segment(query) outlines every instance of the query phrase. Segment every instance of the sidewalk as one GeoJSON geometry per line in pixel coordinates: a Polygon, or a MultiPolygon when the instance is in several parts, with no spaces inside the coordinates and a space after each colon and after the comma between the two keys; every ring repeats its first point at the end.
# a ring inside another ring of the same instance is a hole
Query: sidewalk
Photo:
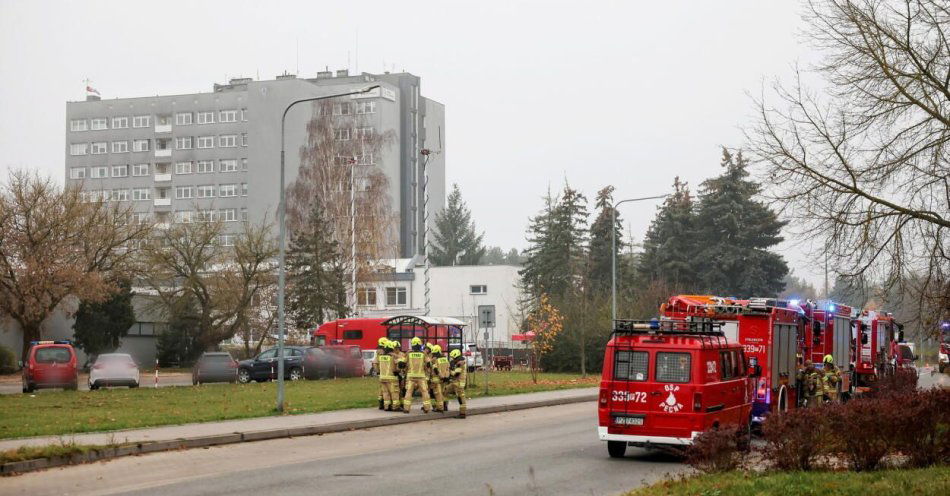
{"type": "MultiPolygon", "coordinates": [[[[88,445],[102,445],[182,440],[243,433],[245,439],[257,432],[262,434],[277,430],[297,430],[327,426],[340,428],[340,424],[353,423],[353,428],[364,428],[372,425],[373,421],[384,421],[395,418],[411,421],[442,418],[438,415],[421,413],[420,402],[416,402],[410,415],[367,408],[334,411],[312,414],[273,416],[247,419],[189,424],[140,429],[15,439],[0,441],[0,452],[22,446],[38,446],[56,444],[62,441],[88,445]]],[[[468,410],[473,413],[490,413],[494,410],[500,411],[565,402],[595,401],[598,393],[598,388],[580,388],[513,395],[477,398],[468,401],[468,410]]],[[[450,401],[448,415],[456,415],[458,407],[458,401],[450,401]]],[[[261,439],[276,437],[268,435],[261,439]]],[[[380,425],[389,425],[387,421],[380,425]]]]}

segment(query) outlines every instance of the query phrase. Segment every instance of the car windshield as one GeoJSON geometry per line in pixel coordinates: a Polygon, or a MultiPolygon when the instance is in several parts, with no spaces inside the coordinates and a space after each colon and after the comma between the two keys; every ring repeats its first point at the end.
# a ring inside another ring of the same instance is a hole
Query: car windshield
{"type": "Polygon", "coordinates": [[[66,363],[70,361],[72,355],[68,347],[44,347],[36,350],[35,359],[37,363],[66,363]]]}
{"type": "Polygon", "coordinates": [[[96,363],[116,364],[117,363],[127,363],[132,361],[131,357],[127,355],[102,355],[97,358],[96,363]]]}
{"type": "Polygon", "coordinates": [[[202,360],[209,362],[228,362],[232,361],[231,356],[226,354],[210,354],[202,356],[202,360]]]}

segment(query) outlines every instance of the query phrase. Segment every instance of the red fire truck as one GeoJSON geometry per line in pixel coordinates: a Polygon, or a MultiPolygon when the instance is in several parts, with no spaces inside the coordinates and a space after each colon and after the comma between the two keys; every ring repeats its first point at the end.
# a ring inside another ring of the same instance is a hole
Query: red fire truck
{"type": "Polygon", "coordinates": [[[897,342],[901,341],[902,326],[895,321],[892,314],[886,312],[870,311],[864,311],[854,322],[856,331],[855,378],[856,386],[863,389],[872,386],[880,376],[893,373],[896,358],[897,342]]]}
{"type": "MultiPolygon", "coordinates": [[[[847,397],[853,395],[855,387],[853,373],[855,360],[852,316],[854,311],[852,307],[831,301],[824,301],[816,303],[809,303],[805,305],[811,306],[810,317],[804,324],[804,340],[803,359],[811,360],[817,369],[823,368],[823,360],[826,355],[832,355],[834,364],[841,373],[842,380],[839,384],[839,393],[847,397]]],[[[790,305],[798,302],[790,301],[790,305]]]]}
{"type": "Polygon", "coordinates": [[[706,295],[679,295],[671,297],[660,309],[665,317],[674,319],[707,318],[722,322],[724,334],[728,340],[741,344],[747,357],[755,384],[752,409],[752,421],[759,424],[772,411],[786,411],[797,404],[796,382],[799,348],[798,332],[802,325],[802,310],[797,306],[790,307],[786,301],[761,298],[742,300],[706,295]]]}
{"type": "Polygon", "coordinates": [[[443,350],[462,349],[462,330],[466,324],[458,319],[443,317],[417,316],[398,316],[394,317],[352,318],[340,319],[324,323],[311,332],[311,346],[342,345],[358,345],[361,350],[377,349],[379,339],[383,337],[399,341],[403,350],[408,350],[411,338],[417,336],[428,342],[442,346],[443,350]]]}

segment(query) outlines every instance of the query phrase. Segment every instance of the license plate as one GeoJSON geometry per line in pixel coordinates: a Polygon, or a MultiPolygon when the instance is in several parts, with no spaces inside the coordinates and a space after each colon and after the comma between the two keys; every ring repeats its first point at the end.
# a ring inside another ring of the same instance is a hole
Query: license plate
{"type": "Polygon", "coordinates": [[[615,423],[619,425],[642,426],[644,422],[644,418],[640,417],[615,417],[615,423]]]}

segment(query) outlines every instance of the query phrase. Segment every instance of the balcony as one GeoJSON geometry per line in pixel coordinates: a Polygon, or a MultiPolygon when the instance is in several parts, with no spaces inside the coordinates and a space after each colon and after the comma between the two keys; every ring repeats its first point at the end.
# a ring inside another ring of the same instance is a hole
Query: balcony
{"type": "Polygon", "coordinates": [[[172,153],[172,149],[170,148],[167,148],[163,149],[156,149],[155,152],[155,157],[158,158],[164,158],[171,157],[172,153]]]}
{"type": "Polygon", "coordinates": [[[156,134],[157,133],[171,133],[172,131],[172,125],[170,124],[162,124],[156,123],[154,129],[156,134]]]}
{"type": "Polygon", "coordinates": [[[166,230],[170,229],[171,226],[169,222],[158,222],[155,224],[155,228],[159,229],[166,230]]]}
{"type": "Polygon", "coordinates": [[[154,201],[154,206],[157,207],[170,207],[171,203],[171,198],[155,198],[154,201]]]}
{"type": "Polygon", "coordinates": [[[154,176],[154,181],[157,182],[170,182],[172,179],[172,175],[169,173],[156,173],[154,176]]]}

